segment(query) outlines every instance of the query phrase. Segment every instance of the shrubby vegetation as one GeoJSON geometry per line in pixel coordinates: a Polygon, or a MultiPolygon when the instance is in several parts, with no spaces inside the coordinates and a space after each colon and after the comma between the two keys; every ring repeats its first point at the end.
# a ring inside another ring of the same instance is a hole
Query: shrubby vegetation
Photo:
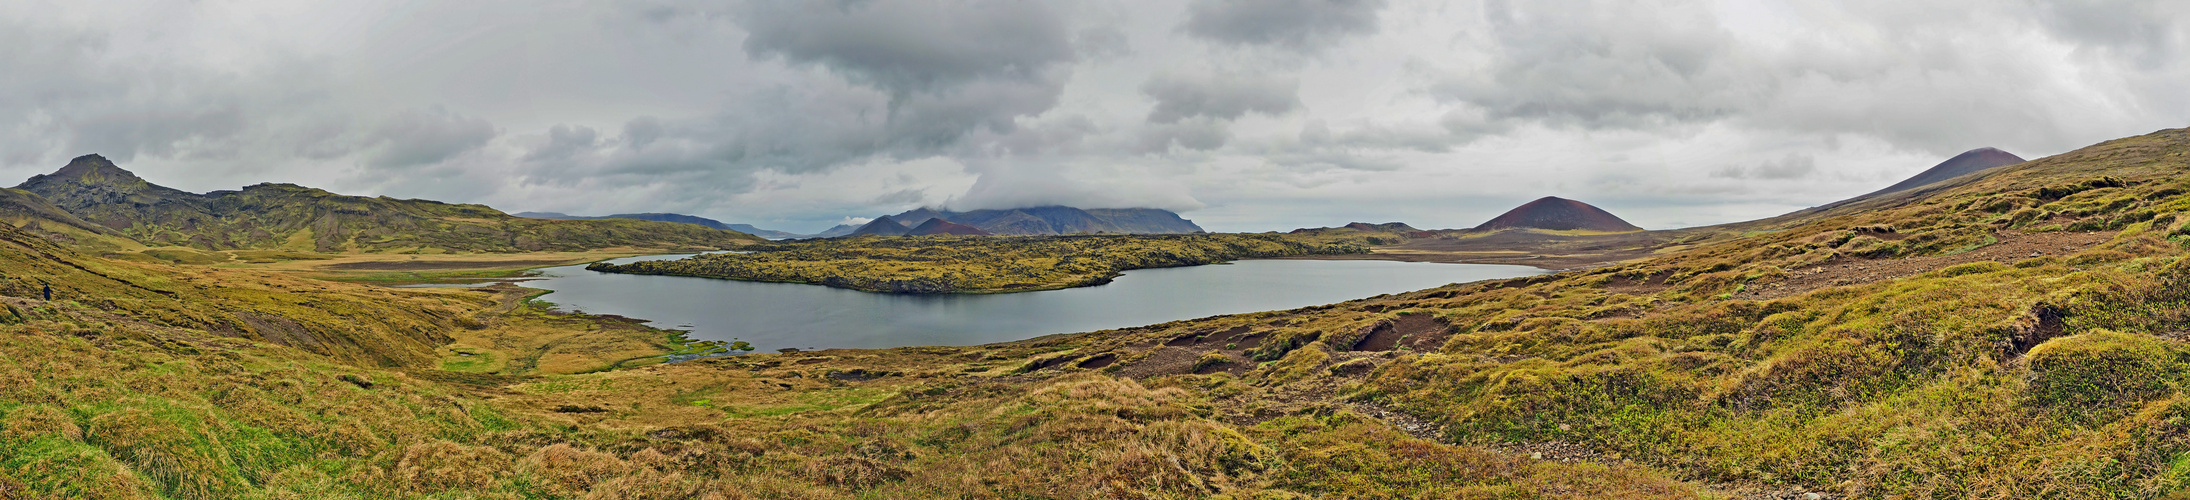
{"type": "Polygon", "coordinates": [[[1181,234],[1175,235],[959,236],[869,237],[774,242],[741,247],[745,253],[706,254],[679,260],[590,265],[589,270],[634,274],[671,275],[777,282],[806,283],[876,292],[923,293],[1008,292],[1044,290],[1105,284],[1126,270],[1210,264],[1240,259],[1325,254],[1367,253],[1370,244],[1358,237],[1266,234],[1181,234]]]}

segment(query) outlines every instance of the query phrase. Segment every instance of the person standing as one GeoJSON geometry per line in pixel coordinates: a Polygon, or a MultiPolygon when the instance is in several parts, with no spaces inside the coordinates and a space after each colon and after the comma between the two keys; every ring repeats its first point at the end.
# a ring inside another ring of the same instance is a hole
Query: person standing
{"type": "Polygon", "coordinates": [[[50,302],[52,299],[52,289],[50,284],[43,284],[43,300],[50,302]]]}

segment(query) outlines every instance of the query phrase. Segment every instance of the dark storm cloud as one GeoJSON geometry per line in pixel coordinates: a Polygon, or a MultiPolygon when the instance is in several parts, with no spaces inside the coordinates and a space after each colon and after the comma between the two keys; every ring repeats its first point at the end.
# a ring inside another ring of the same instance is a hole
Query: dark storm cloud
{"type": "Polygon", "coordinates": [[[1189,6],[1189,17],[1183,28],[1186,33],[1209,40],[1231,44],[1274,46],[1304,51],[1320,50],[1322,46],[1345,37],[1373,34],[1378,30],[1378,12],[1386,6],[1384,0],[1195,0],[1189,6]]]}
{"type": "MultiPolygon", "coordinates": [[[[689,175],[715,188],[751,185],[751,176],[762,170],[792,173],[820,172],[873,158],[913,159],[942,154],[979,154],[990,146],[968,142],[969,136],[1013,137],[1021,120],[1053,109],[1079,55],[1071,27],[1051,3],[998,0],[931,1],[880,0],[853,2],[752,2],[725,18],[686,10],[647,9],[647,18],[666,23],[682,15],[727,20],[746,33],[742,46],[747,56],[822,71],[743,91],[721,108],[702,116],[633,119],[617,141],[583,142],[593,150],[580,154],[554,132],[526,155],[536,161],[529,171],[542,182],[565,183],[564,178],[587,175],[609,183],[651,183],[664,174],[689,175]]],[[[1123,42],[1095,30],[1079,37],[1114,46],[1123,42]]]]}

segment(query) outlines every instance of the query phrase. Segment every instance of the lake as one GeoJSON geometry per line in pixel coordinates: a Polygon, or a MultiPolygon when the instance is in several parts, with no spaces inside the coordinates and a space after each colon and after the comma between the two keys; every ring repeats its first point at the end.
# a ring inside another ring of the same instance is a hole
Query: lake
{"type": "MultiPolygon", "coordinates": [[[[1363,260],[1245,260],[1227,264],[1127,271],[1110,284],[1051,291],[972,295],[913,295],[881,294],[800,284],[768,283],[689,277],[615,274],[587,271],[582,264],[541,269],[541,278],[521,285],[554,291],[543,297],[561,310],[642,318],[655,327],[689,331],[695,340],[745,340],[764,352],[784,348],[880,348],[932,345],[973,345],[1029,339],[1045,335],[1130,327],[1217,315],[1288,309],[1437,287],[1445,284],[1536,275],[1549,272],[1527,266],[1419,263],[1363,260]]],[[[614,259],[613,263],[682,258],[672,255],[614,259]]]]}

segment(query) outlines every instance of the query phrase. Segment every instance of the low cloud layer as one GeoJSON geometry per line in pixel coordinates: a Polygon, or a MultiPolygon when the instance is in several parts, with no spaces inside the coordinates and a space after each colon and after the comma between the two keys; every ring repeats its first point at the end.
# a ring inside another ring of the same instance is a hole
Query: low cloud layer
{"type": "Polygon", "coordinates": [[[1992,145],[2032,159],[2112,138],[2190,125],[2190,4],[2160,0],[1828,2],[1574,1],[1193,0],[1189,2],[969,0],[567,2],[550,8],[513,0],[306,7],[275,3],[91,3],[39,1],[0,4],[0,176],[18,179],[53,170],[77,154],[102,153],[156,182],[201,191],[275,180],[358,194],[428,198],[570,213],[681,212],[799,232],[924,205],[964,209],[1054,204],[1170,207],[1216,230],[1271,230],[1369,220],[1467,228],[1525,200],[1549,194],[1594,202],[1648,228],[1708,224],[1768,216],[1878,189],[1964,150],[1992,145]]]}

